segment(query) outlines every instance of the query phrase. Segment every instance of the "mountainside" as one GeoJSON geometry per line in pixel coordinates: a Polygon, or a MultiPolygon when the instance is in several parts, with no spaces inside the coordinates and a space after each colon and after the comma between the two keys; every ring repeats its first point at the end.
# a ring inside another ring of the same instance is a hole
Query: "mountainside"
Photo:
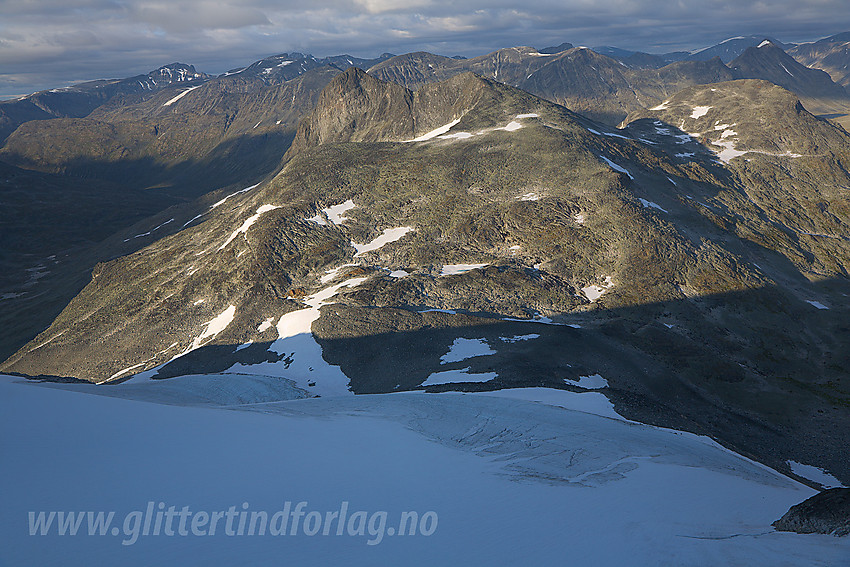
{"type": "Polygon", "coordinates": [[[20,125],[31,120],[45,120],[58,117],[70,117],[81,118],[88,115],[99,106],[111,100],[124,100],[137,101],[142,100],[152,93],[177,84],[200,83],[209,78],[206,74],[197,72],[193,66],[180,63],[173,63],[146,74],[120,79],[92,81],[71,86],[38,92],[15,100],[0,102],[0,143],[20,125]]]}
{"type": "Polygon", "coordinates": [[[422,52],[393,57],[369,69],[369,73],[382,80],[396,82],[414,90],[427,83],[444,80],[452,76],[469,71],[521,89],[570,108],[589,117],[614,125],[619,123],[629,112],[656,104],[663,98],[687,86],[736,78],[734,74],[718,60],[706,62],[677,62],[658,69],[629,68],[625,64],[583,47],[567,49],[558,53],[546,54],[527,47],[518,47],[499,51],[472,59],[456,60],[422,52]]]}
{"type": "Polygon", "coordinates": [[[806,67],[798,62],[781,48],[770,41],[766,40],[757,46],[748,48],[728,65],[736,72],[740,78],[755,78],[769,81],[793,92],[799,96],[814,99],[847,99],[848,95],[844,88],[834,82],[826,72],[806,67]]]}
{"type": "Polygon", "coordinates": [[[741,79],[759,79],[768,80],[786,88],[803,98],[813,112],[840,115],[850,114],[850,96],[823,72],[800,65],[776,44],[764,39],[754,47],[749,47],[728,66],[718,57],[669,62],[647,54],[635,54],[615,59],[583,47],[571,48],[555,53],[543,53],[527,47],[505,49],[471,59],[457,60],[422,52],[393,57],[370,68],[369,73],[382,80],[395,82],[414,90],[430,82],[441,81],[458,74],[469,71],[524,90],[610,125],[618,125],[629,113],[653,106],[682,89],[690,86],[741,79]]]}
{"type": "Polygon", "coordinates": [[[850,32],[829,37],[813,43],[802,44],[789,49],[788,53],[805,66],[823,70],[828,73],[834,81],[847,89],[850,85],[850,32]]]}
{"type": "Polygon", "coordinates": [[[181,185],[203,186],[204,192],[243,179],[252,172],[260,176],[276,165],[288,146],[298,120],[312,108],[321,89],[340,71],[332,67],[320,67],[296,76],[291,80],[270,84],[264,79],[248,76],[229,76],[179,90],[165,90],[140,103],[132,105],[106,103],[84,118],[62,118],[24,123],[8,139],[0,151],[0,159],[17,166],[48,172],[60,172],[77,176],[128,180],[136,186],[181,185]]]}
{"type": "Polygon", "coordinates": [[[781,49],[793,47],[793,45],[786,45],[772,38],[761,35],[751,35],[749,36],[741,36],[727,39],[715,45],[697,51],[691,54],[687,59],[707,61],[718,56],[725,64],[729,63],[741,55],[749,48],[756,47],[761,44],[766,40],[770,42],[781,49]]]}
{"type": "Polygon", "coordinates": [[[818,463],[846,482],[850,391],[846,342],[848,245],[850,137],[844,131],[807,113],[791,93],[764,82],[748,81],[698,87],[670,98],[648,114],[631,116],[627,130],[613,129],[512,87],[470,73],[412,91],[350,69],[332,79],[300,126],[282,167],[273,178],[213,204],[196,218],[174,217],[185,228],[140,250],[96,267],[90,283],[43,333],[2,364],[2,371],[74,377],[101,383],[216,372],[232,380],[274,376],[309,396],[428,389],[484,390],[535,385],[576,391],[602,387],[621,413],[633,419],[704,433],[771,466],[790,472],[788,461],[818,463]]]}
{"type": "Polygon", "coordinates": [[[334,67],[318,67],[287,81],[272,83],[267,79],[238,74],[191,85],[181,82],[169,88],[147,91],[136,101],[116,95],[83,118],[56,118],[30,121],[19,126],[0,151],[0,180],[4,179],[0,201],[4,213],[2,263],[5,270],[0,289],[0,358],[5,358],[42,330],[85,285],[95,264],[137,250],[141,246],[180,227],[172,220],[175,215],[188,215],[183,223],[209,205],[187,203],[206,193],[244,183],[252,185],[277,168],[294,135],[298,120],[312,109],[321,90],[340,70],[334,67]],[[148,216],[153,224],[143,227],[131,226],[148,216]],[[101,244],[104,238],[120,230],[121,235],[101,244]],[[182,203],[178,211],[159,213],[182,203]],[[32,281],[33,273],[50,272],[32,281]]]}

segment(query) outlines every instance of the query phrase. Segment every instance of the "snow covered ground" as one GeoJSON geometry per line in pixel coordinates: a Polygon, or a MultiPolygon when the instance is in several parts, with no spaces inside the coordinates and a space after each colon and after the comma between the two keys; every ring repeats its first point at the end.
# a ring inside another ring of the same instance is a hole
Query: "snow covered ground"
{"type": "Polygon", "coordinates": [[[250,404],[257,383],[215,401],[221,407],[180,407],[119,398],[140,396],[139,385],[36,384],[12,377],[0,377],[0,445],[3,453],[0,533],[3,565],[147,565],[156,564],[335,565],[840,565],[850,555],[850,539],[774,532],[769,523],[815,491],[734,454],[701,437],[626,421],[598,403],[606,400],[599,392],[577,393],[537,388],[478,394],[397,394],[317,398],[272,402],[263,394],[250,404]],[[41,512],[99,511],[116,513],[102,535],[88,535],[87,516],[76,535],[57,535],[58,514],[45,535],[30,535],[29,512],[41,512]],[[398,535],[404,513],[417,511],[418,529],[398,535]],[[282,518],[288,518],[287,535],[280,535],[282,518]],[[214,535],[211,517],[221,513],[214,535]],[[260,535],[263,512],[270,519],[260,535]],[[172,506],[172,525],[163,519],[172,506]],[[179,512],[187,515],[181,530],[179,512]]]}

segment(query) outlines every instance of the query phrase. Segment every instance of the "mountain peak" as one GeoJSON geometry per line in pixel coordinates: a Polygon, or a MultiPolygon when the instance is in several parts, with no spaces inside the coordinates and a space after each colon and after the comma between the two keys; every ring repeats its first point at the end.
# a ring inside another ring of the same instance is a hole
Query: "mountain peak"
{"type": "Polygon", "coordinates": [[[827,99],[847,99],[847,93],[841,86],[833,82],[829,75],[823,71],[806,67],[798,62],[773,41],[765,39],[756,46],[749,47],[728,65],[742,78],[757,78],[764,79],[783,87],[803,97],[827,99]]]}

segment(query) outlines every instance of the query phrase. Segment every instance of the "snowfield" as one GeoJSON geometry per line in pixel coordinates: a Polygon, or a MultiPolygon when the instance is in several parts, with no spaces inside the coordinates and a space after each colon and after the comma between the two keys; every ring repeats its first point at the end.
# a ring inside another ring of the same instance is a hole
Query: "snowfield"
{"type": "MultiPolygon", "coordinates": [[[[180,407],[120,398],[140,395],[124,385],[39,384],[5,376],[0,378],[3,503],[0,521],[4,565],[337,565],[747,565],[840,566],[850,554],[850,538],[775,532],[769,524],[815,491],[697,436],[588,413],[582,399],[605,399],[601,394],[529,389],[479,394],[408,393],[250,403],[251,393],[264,391],[256,381],[246,385],[229,378],[230,392],[207,404],[221,407],[180,407]],[[56,525],[44,535],[29,535],[29,511],[100,511],[116,513],[103,535],[88,535],[85,521],[76,535],[57,535],[56,525]],[[303,514],[292,532],[253,527],[234,521],[228,533],[223,518],[212,536],[208,515],[227,512],[286,517],[291,525],[298,502],[303,514]],[[200,529],[178,531],[176,518],[170,536],[141,531],[141,517],[161,505],[201,518],[200,529]],[[432,517],[427,528],[400,536],[395,528],[408,510],[432,517]],[[337,530],[330,513],[344,509],[348,512],[345,529],[337,530]],[[325,521],[331,529],[324,536],[315,523],[325,521]],[[359,525],[350,511],[363,511],[359,525]]],[[[195,377],[198,385],[211,377],[195,377]]]]}

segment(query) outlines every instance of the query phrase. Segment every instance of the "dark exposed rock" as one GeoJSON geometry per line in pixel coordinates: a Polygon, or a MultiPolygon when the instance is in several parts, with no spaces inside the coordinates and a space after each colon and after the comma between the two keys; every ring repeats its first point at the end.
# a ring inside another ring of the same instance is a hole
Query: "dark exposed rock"
{"type": "Polygon", "coordinates": [[[818,533],[839,536],[845,536],[850,535],[850,488],[832,488],[824,491],[790,508],[788,512],[772,524],[779,531],[786,531],[804,534],[818,533]]]}

